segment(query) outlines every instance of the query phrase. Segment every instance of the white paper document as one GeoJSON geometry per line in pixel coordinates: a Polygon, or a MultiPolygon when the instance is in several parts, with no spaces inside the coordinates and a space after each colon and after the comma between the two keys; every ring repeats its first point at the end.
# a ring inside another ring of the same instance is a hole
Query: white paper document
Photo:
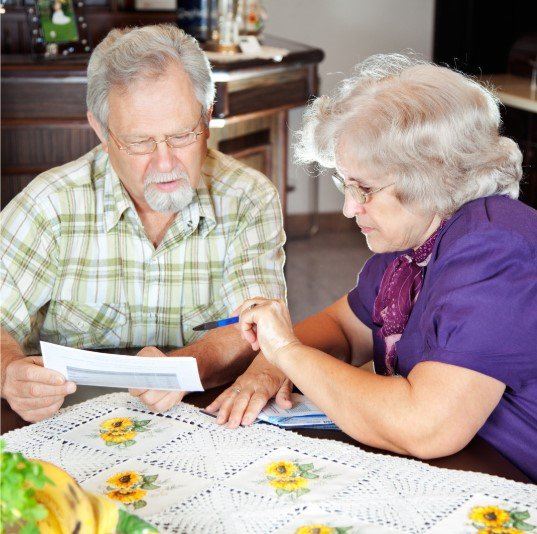
{"type": "Polygon", "coordinates": [[[302,394],[293,393],[292,398],[293,404],[292,408],[286,410],[279,407],[276,403],[274,399],[269,402],[258,415],[259,420],[280,426],[286,428],[298,427],[307,428],[314,428],[337,429],[338,427],[316,406],[302,394]]]}
{"type": "Polygon", "coordinates": [[[66,347],[46,342],[41,342],[41,350],[45,367],[59,372],[68,380],[80,385],[127,388],[190,391],[203,391],[195,357],[156,357],[130,356],[102,353],[66,347]]]}

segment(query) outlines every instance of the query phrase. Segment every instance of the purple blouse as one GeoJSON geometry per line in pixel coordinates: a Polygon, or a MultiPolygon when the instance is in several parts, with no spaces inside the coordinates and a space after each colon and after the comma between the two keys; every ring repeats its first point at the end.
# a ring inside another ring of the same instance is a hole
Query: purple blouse
{"type": "MultiPolygon", "coordinates": [[[[396,345],[398,360],[396,373],[406,377],[419,361],[436,361],[468,368],[492,377],[506,384],[506,390],[499,403],[478,433],[532,479],[537,482],[537,211],[518,201],[501,196],[493,196],[472,201],[465,205],[449,219],[439,234],[426,270],[422,288],[401,338],[396,345]]],[[[348,295],[348,302],[355,315],[373,331],[375,369],[380,375],[384,370],[384,343],[372,318],[373,306],[385,269],[401,252],[375,255],[367,261],[359,275],[357,285],[348,295]]]]}

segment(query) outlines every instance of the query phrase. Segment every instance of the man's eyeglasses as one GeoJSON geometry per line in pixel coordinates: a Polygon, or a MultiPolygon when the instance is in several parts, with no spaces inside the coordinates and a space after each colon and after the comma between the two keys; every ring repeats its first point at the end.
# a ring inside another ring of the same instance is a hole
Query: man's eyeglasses
{"type": "MultiPolygon", "coordinates": [[[[191,131],[180,134],[167,136],[162,141],[157,141],[153,138],[149,138],[145,140],[128,144],[123,146],[109,128],[108,132],[120,150],[124,150],[128,155],[145,155],[153,153],[155,151],[157,144],[164,142],[171,148],[183,148],[196,142],[199,136],[205,132],[207,128],[205,128],[199,132],[191,131]]],[[[196,129],[201,121],[203,113],[195,126],[194,130],[196,129]]]]}
{"type": "Polygon", "coordinates": [[[370,191],[365,190],[356,184],[346,184],[344,178],[337,173],[333,173],[331,176],[333,182],[337,189],[344,195],[349,192],[353,200],[360,204],[364,204],[368,201],[369,197],[378,192],[394,184],[392,183],[370,191]]]}

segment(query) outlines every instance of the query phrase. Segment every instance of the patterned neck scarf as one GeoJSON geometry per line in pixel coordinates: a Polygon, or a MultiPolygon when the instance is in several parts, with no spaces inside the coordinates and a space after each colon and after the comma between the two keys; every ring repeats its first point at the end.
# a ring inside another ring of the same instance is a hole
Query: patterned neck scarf
{"type": "Polygon", "coordinates": [[[378,294],[374,302],[373,317],[374,323],[381,326],[380,333],[385,343],[385,375],[393,375],[396,367],[396,343],[401,337],[413,307],[417,299],[423,283],[424,269],[429,262],[437,236],[446,221],[442,221],[438,229],[419,247],[408,254],[404,254],[396,258],[387,268],[383,276],[378,294]]]}

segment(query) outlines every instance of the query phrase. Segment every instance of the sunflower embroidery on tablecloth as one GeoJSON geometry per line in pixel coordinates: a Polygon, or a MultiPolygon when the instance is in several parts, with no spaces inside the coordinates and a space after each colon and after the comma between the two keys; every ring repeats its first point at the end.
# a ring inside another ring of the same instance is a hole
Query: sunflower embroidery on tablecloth
{"type": "Polygon", "coordinates": [[[295,530],[295,534],[348,534],[353,527],[332,527],[325,524],[312,524],[310,525],[304,525],[300,527],[295,530]]]}
{"type": "Polygon", "coordinates": [[[525,521],[531,518],[528,511],[515,509],[507,510],[500,507],[492,506],[473,506],[468,514],[468,518],[472,521],[472,526],[477,530],[476,534],[524,534],[528,532],[537,532],[536,526],[525,521]]]}
{"type": "Polygon", "coordinates": [[[282,460],[271,463],[265,467],[265,472],[266,480],[270,486],[274,488],[277,496],[289,495],[295,498],[310,492],[309,486],[311,481],[319,478],[318,469],[315,468],[313,463],[301,463],[282,460]]]}
{"type": "Polygon", "coordinates": [[[131,505],[135,510],[146,506],[148,502],[144,499],[149,491],[161,487],[154,483],[159,475],[143,475],[135,471],[123,471],[115,474],[106,481],[107,485],[106,494],[110,499],[121,502],[126,505],[131,505]]]}
{"type": "Polygon", "coordinates": [[[138,420],[127,417],[119,417],[105,420],[99,425],[99,436],[108,446],[129,447],[136,443],[135,439],[140,432],[148,432],[151,419],[143,420],[138,420]]]}

